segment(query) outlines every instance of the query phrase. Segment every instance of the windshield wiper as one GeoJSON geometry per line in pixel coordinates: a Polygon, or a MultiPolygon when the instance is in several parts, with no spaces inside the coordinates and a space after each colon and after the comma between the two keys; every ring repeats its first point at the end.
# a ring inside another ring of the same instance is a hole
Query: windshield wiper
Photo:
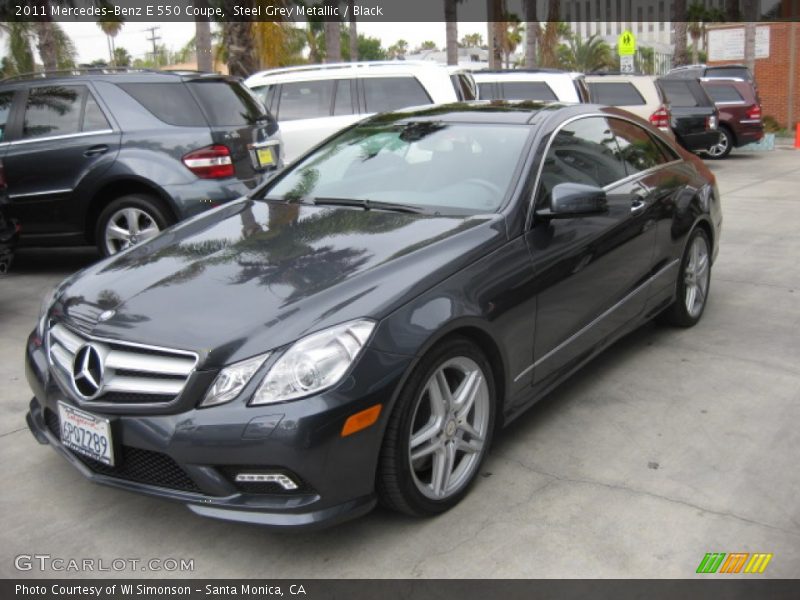
{"type": "Polygon", "coordinates": [[[308,202],[317,205],[344,206],[360,207],[366,210],[382,210],[406,213],[422,214],[430,211],[423,207],[406,204],[360,199],[316,197],[307,199],[308,202]]]}

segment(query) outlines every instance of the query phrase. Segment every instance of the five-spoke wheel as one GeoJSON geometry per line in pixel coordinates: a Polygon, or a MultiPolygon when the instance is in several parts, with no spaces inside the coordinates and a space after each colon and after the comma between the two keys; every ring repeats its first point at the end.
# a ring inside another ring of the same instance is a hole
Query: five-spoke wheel
{"type": "Polygon", "coordinates": [[[110,203],[103,211],[99,217],[96,235],[98,246],[103,254],[108,256],[127,249],[132,246],[146,241],[154,237],[170,224],[165,211],[157,200],[148,196],[140,195],[131,195],[119,198],[110,203]]]}

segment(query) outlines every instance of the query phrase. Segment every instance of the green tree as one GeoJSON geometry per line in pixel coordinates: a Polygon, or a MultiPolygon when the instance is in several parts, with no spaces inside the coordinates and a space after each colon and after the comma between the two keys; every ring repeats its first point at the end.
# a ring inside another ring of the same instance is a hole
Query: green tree
{"type": "Polygon", "coordinates": [[[403,58],[408,52],[408,43],[405,39],[400,39],[389,47],[387,50],[388,58],[393,59],[399,58],[403,58]]]}
{"type": "MultiPolygon", "coordinates": [[[[366,36],[363,34],[358,34],[357,41],[357,54],[358,60],[373,61],[380,60],[384,60],[388,57],[386,51],[382,48],[380,39],[366,36]]],[[[342,41],[341,45],[342,51],[342,57],[344,61],[350,61],[350,33],[348,28],[342,28],[342,41]]]]}
{"type": "Polygon", "coordinates": [[[612,49],[602,38],[595,34],[583,41],[580,35],[573,36],[568,39],[566,44],[561,44],[558,49],[558,57],[561,68],[572,71],[587,72],[597,71],[614,66],[612,49]]]}
{"type": "Polygon", "coordinates": [[[115,38],[124,25],[124,20],[120,17],[114,17],[112,16],[97,22],[98,27],[103,31],[107,38],[108,49],[109,53],[109,60],[112,66],[115,66],[115,38]]]}
{"type": "Polygon", "coordinates": [[[132,58],[126,48],[122,47],[115,47],[114,52],[114,65],[121,67],[130,67],[132,62],[132,58]]]}
{"type": "Polygon", "coordinates": [[[426,40],[419,46],[419,50],[423,51],[432,50],[434,51],[437,50],[437,46],[436,46],[435,42],[434,42],[430,40],[426,40]]]}
{"type": "Polygon", "coordinates": [[[477,33],[473,33],[471,34],[465,34],[462,38],[460,44],[463,47],[471,48],[476,47],[483,47],[483,38],[481,34],[477,33]]]}
{"type": "Polygon", "coordinates": [[[500,43],[504,58],[506,68],[510,68],[510,56],[515,52],[517,47],[522,42],[522,25],[518,15],[511,13],[506,13],[500,29],[502,36],[500,43]]]}

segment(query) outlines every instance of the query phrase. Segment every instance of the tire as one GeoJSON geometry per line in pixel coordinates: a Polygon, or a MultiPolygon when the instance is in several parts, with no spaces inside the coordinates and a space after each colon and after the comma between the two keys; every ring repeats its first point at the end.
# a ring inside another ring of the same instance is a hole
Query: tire
{"type": "Polygon", "coordinates": [[[722,159],[728,156],[733,148],[734,142],[733,134],[729,128],[725,126],[719,126],[720,137],[720,141],[715,145],[711,147],[707,150],[707,154],[710,158],[715,160],[722,159]]]}
{"type": "Polygon", "coordinates": [[[136,244],[151,238],[170,225],[173,221],[159,200],[151,196],[143,194],[132,194],[120,197],[109,203],[100,214],[97,223],[95,237],[98,248],[104,256],[109,256],[136,244]]]}
{"type": "Polygon", "coordinates": [[[496,400],[495,385],[490,364],[485,356],[473,342],[465,338],[453,338],[440,344],[426,354],[411,374],[402,391],[388,423],[379,459],[377,489],[382,505],[413,516],[432,516],[449,510],[467,494],[477,475],[490,446],[495,422],[496,400]],[[443,388],[453,395],[449,404],[443,388]],[[459,391],[466,392],[459,400],[459,391]]]}
{"type": "Polygon", "coordinates": [[[707,303],[710,286],[711,262],[711,248],[707,234],[703,229],[698,227],[694,229],[690,235],[681,262],[676,287],[676,298],[673,304],[658,316],[660,322],[674,326],[687,328],[695,325],[701,318],[707,303]]]}

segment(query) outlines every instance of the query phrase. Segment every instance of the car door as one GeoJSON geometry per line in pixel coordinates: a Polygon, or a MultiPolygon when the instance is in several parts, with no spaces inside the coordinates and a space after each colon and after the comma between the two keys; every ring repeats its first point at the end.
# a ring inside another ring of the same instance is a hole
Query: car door
{"type": "Polygon", "coordinates": [[[93,172],[98,173],[112,164],[119,150],[120,132],[113,129],[110,121],[87,85],[70,84],[66,85],[42,83],[31,87],[22,95],[20,109],[11,130],[4,160],[8,186],[11,215],[19,219],[26,235],[53,233],[75,233],[81,230],[83,219],[74,192],[80,183],[93,172]]]}
{"type": "Polygon", "coordinates": [[[649,192],[640,185],[636,174],[632,177],[609,120],[600,116],[587,116],[568,122],[553,135],[542,169],[535,201],[536,208],[548,208],[550,190],[559,183],[570,182],[602,187],[606,192],[608,207],[607,214],[563,219],[547,219],[535,217],[526,236],[536,278],[537,310],[534,340],[533,385],[544,387],[571,369],[592,353],[619,329],[642,313],[647,302],[646,285],[652,263],[656,231],[648,213],[649,192]]]}

